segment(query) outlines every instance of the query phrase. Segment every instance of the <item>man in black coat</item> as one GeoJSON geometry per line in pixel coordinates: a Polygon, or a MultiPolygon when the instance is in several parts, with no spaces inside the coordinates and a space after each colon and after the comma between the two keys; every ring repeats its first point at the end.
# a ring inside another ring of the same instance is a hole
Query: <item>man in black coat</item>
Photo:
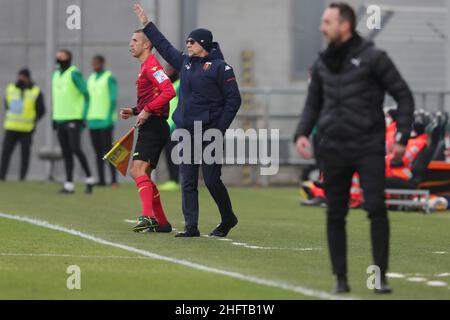
{"type": "Polygon", "coordinates": [[[385,124],[383,110],[384,97],[387,91],[398,103],[397,133],[393,151],[397,159],[401,159],[410,133],[413,118],[414,102],[410,89],[386,53],[374,47],[373,43],[362,38],[356,32],[356,19],[354,11],[349,5],[342,3],[333,3],[325,10],[320,29],[328,44],[327,49],[321,53],[314,65],[306,103],[295,134],[295,141],[298,152],[303,158],[310,158],[310,143],[308,138],[313,128],[317,124],[318,144],[315,157],[320,159],[327,199],[327,232],[329,249],[334,273],[337,277],[336,293],[350,292],[347,280],[346,241],[345,219],[348,212],[349,194],[353,173],[358,171],[371,227],[372,252],[375,265],[379,267],[380,275],[375,293],[387,293],[392,292],[386,280],[388,264],[389,238],[389,222],[384,201],[385,175],[385,124]]]}

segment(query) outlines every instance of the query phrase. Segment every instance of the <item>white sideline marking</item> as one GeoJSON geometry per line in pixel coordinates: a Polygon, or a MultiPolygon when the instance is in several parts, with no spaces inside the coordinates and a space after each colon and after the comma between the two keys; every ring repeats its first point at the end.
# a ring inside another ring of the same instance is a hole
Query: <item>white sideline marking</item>
{"type": "Polygon", "coordinates": [[[321,248],[293,248],[273,247],[266,247],[251,245],[241,242],[234,242],[233,240],[225,238],[221,238],[211,237],[208,235],[203,235],[203,237],[212,238],[216,239],[220,241],[231,241],[233,245],[249,249],[266,250],[281,250],[302,251],[306,251],[321,250],[321,248]]]}
{"type": "Polygon", "coordinates": [[[427,281],[427,279],[422,277],[411,277],[406,279],[408,280],[406,281],[415,282],[423,282],[427,281]]]}
{"type": "MultiPolygon", "coordinates": [[[[218,240],[219,241],[225,241],[232,242],[232,244],[236,246],[240,246],[248,249],[269,250],[281,250],[302,251],[306,251],[321,250],[321,248],[293,248],[271,247],[265,247],[252,245],[246,244],[248,243],[233,242],[233,240],[228,238],[220,238],[212,237],[208,234],[201,234],[202,237],[209,238],[213,238],[218,240]]],[[[127,223],[136,224],[137,220],[124,219],[123,221],[127,223]]],[[[178,230],[176,228],[172,228],[173,232],[178,230]]]]}
{"type": "Polygon", "coordinates": [[[94,236],[72,229],[68,229],[61,226],[48,223],[48,222],[31,218],[0,213],[0,217],[13,220],[24,222],[73,235],[101,244],[122,249],[131,252],[135,253],[158,260],[169,262],[205,272],[213,273],[248,282],[266,286],[278,288],[316,298],[330,300],[355,300],[355,297],[344,297],[335,295],[322,291],[308,288],[279,281],[271,280],[220,269],[207,266],[185,260],[164,256],[148,251],[122,244],[113,242],[94,236]]]}
{"type": "Polygon", "coordinates": [[[262,250],[282,250],[301,251],[308,251],[321,250],[321,248],[292,248],[274,247],[267,247],[255,246],[251,245],[251,246],[245,244],[244,247],[246,248],[262,250]]]}
{"type": "Polygon", "coordinates": [[[225,241],[232,242],[232,245],[241,247],[249,249],[266,250],[283,250],[302,251],[306,251],[321,250],[321,248],[293,248],[273,247],[266,247],[251,245],[241,242],[235,242],[232,240],[228,238],[222,238],[212,237],[208,235],[201,235],[206,238],[211,238],[215,239],[219,241],[225,241]]]}
{"type": "MultiPolygon", "coordinates": [[[[207,238],[211,238],[215,239],[219,241],[225,241],[232,242],[233,245],[238,246],[239,246],[250,249],[269,250],[283,250],[302,251],[306,251],[321,250],[321,248],[293,248],[271,247],[264,247],[252,245],[248,245],[247,243],[233,242],[233,240],[228,238],[220,238],[212,237],[208,234],[201,234],[202,237],[207,238]]],[[[133,224],[137,223],[137,220],[135,220],[125,219],[124,222],[129,223],[133,223],[133,224]]],[[[172,228],[173,232],[178,230],[176,228],[172,228]]]]}
{"type": "Polygon", "coordinates": [[[431,286],[442,287],[446,287],[447,285],[447,283],[442,281],[429,281],[428,280],[427,285],[431,286]]]}
{"type": "Polygon", "coordinates": [[[431,253],[435,254],[448,254],[448,252],[444,251],[436,251],[431,253]]]}
{"type": "Polygon", "coordinates": [[[237,242],[233,242],[232,244],[236,246],[238,246],[250,249],[265,250],[282,250],[301,251],[306,251],[321,250],[321,248],[293,248],[273,247],[266,247],[251,245],[249,245],[245,243],[237,242]]]}
{"type": "Polygon", "coordinates": [[[387,273],[386,276],[390,278],[405,278],[405,275],[398,273],[387,273]]]}
{"type": "MultiPolygon", "coordinates": [[[[424,283],[428,286],[435,287],[446,287],[448,286],[447,282],[435,280],[428,280],[424,277],[425,275],[417,273],[412,277],[408,277],[408,274],[394,273],[388,273],[386,274],[389,278],[406,279],[407,281],[419,283],[424,283]]],[[[440,273],[442,274],[437,274],[433,276],[435,277],[445,277],[450,275],[450,273],[440,273]]],[[[450,285],[449,288],[450,290],[450,285]]]]}
{"type": "Polygon", "coordinates": [[[137,256],[136,257],[130,256],[112,256],[90,255],[79,255],[63,254],[41,253],[43,254],[29,253],[0,253],[0,256],[17,256],[22,257],[20,256],[35,257],[66,257],[79,258],[112,259],[148,259],[147,257],[137,256]]]}
{"type": "Polygon", "coordinates": [[[440,273],[442,274],[437,274],[436,277],[445,277],[450,276],[450,273],[440,273]]]}

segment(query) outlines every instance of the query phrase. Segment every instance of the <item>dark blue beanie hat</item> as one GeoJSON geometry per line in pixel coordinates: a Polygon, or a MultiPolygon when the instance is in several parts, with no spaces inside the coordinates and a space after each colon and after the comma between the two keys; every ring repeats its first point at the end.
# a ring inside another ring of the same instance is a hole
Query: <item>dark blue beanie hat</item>
{"type": "Polygon", "coordinates": [[[188,38],[192,38],[193,39],[201,45],[206,51],[210,52],[213,46],[213,37],[212,32],[206,29],[200,28],[194,30],[189,34],[188,38]]]}

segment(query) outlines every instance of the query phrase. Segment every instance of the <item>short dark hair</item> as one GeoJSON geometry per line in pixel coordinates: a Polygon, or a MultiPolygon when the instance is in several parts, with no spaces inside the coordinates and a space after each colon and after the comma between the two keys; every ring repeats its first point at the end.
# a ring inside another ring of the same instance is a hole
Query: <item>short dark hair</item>
{"type": "Polygon", "coordinates": [[[356,21],[356,15],[354,10],[349,4],[342,2],[338,2],[340,3],[331,3],[328,8],[334,8],[339,10],[340,18],[341,21],[347,21],[350,23],[351,31],[354,32],[356,31],[357,22],[356,21]]]}
{"type": "Polygon", "coordinates": [[[61,49],[57,51],[60,52],[64,52],[69,58],[69,60],[72,60],[72,55],[71,51],[70,51],[67,49],[61,49]]]}
{"type": "Polygon", "coordinates": [[[144,40],[145,38],[148,42],[149,40],[150,46],[151,44],[150,50],[154,49],[153,48],[153,44],[152,43],[146,35],[144,31],[144,29],[138,29],[133,32],[134,33],[139,33],[143,34],[144,40]]]}
{"type": "Polygon", "coordinates": [[[23,69],[19,70],[18,75],[20,75],[24,76],[29,79],[31,79],[31,73],[29,69],[27,68],[21,68],[23,69]]]}
{"type": "Polygon", "coordinates": [[[144,38],[147,39],[148,39],[148,38],[144,32],[144,30],[142,29],[138,29],[133,32],[135,33],[139,33],[143,34],[144,38]]]}
{"type": "Polygon", "coordinates": [[[102,55],[101,55],[97,54],[99,55],[94,55],[93,58],[93,60],[97,60],[102,63],[105,63],[105,57],[102,55]]]}

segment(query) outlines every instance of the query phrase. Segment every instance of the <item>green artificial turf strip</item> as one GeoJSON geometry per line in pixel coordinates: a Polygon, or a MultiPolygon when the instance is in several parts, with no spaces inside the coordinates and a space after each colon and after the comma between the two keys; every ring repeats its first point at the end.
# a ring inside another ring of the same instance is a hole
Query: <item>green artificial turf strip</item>
{"type": "MultiPolygon", "coordinates": [[[[297,188],[230,188],[233,207],[239,219],[239,225],[229,233],[230,242],[206,237],[190,239],[174,238],[174,234],[138,234],[131,232],[132,224],[123,221],[136,219],[141,208],[134,184],[122,184],[118,189],[96,188],[93,195],[82,194],[82,185],[78,185],[75,195],[57,195],[58,185],[46,183],[0,183],[0,212],[31,217],[84,232],[101,238],[178,259],[182,259],[212,267],[327,292],[333,288],[334,278],[331,274],[326,242],[324,209],[300,207],[297,188]]],[[[153,259],[138,259],[79,257],[0,256],[0,298],[109,298],[164,299],[303,299],[308,297],[285,290],[254,284],[153,259]],[[82,263],[82,290],[76,292],[65,289],[66,269],[68,265],[82,263]]],[[[390,272],[400,273],[412,276],[419,274],[428,279],[448,282],[446,287],[434,287],[401,279],[389,279],[395,293],[379,297],[366,287],[367,267],[372,264],[370,245],[369,224],[365,212],[353,209],[348,216],[349,278],[353,296],[365,299],[450,299],[450,277],[436,277],[436,274],[450,273],[450,215],[446,213],[426,215],[418,213],[391,212],[391,255],[390,272]],[[447,254],[437,254],[432,252],[447,252],[447,254]]],[[[129,252],[102,245],[56,231],[0,218],[0,253],[50,253],[92,256],[137,256],[129,252]]],[[[207,190],[200,187],[200,232],[208,234],[219,221],[219,213],[207,190]]],[[[169,219],[174,227],[181,230],[184,226],[181,211],[181,197],[179,192],[162,192],[161,197],[169,219]]]]}

